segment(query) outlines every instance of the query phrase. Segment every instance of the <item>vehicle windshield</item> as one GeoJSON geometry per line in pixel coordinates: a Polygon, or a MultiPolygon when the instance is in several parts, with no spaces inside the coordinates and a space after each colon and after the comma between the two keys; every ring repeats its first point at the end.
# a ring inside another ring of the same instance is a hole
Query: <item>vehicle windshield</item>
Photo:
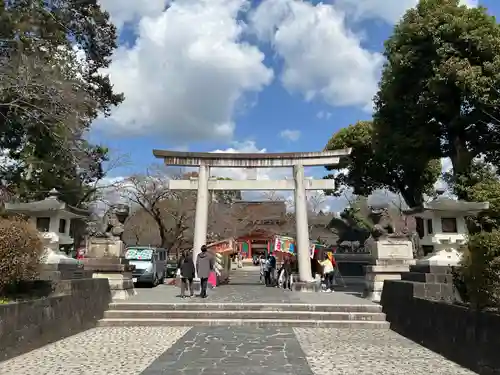
{"type": "Polygon", "coordinates": [[[129,260],[150,261],[152,258],[153,254],[153,250],[151,249],[137,249],[131,248],[127,250],[125,254],[125,259],[129,260]]]}

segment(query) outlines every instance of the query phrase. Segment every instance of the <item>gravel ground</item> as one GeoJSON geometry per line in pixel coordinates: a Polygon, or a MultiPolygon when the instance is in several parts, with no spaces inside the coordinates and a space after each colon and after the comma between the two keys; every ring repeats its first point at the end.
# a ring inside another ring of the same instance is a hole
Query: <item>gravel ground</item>
{"type": "Polygon", "coordinates": [[[118,328],[100,328],[92,329],[48,345],[28,353],[0,363],[0,374],[25,375],[138,375],[146,368],[160,355],[168,349],[188,331],[189,327],[120,327],[118,328]]]}
{"type": "Polygon", "coordinates": [[[294,328],[294,331],[305,354],[308,362],[315,375],[427,375],[431,374],[448,375],[469,375],[475,373],[458,365],[406,338],[390,330],[366,330],[360,329],[352,330],[312,328],[294,328]]]}

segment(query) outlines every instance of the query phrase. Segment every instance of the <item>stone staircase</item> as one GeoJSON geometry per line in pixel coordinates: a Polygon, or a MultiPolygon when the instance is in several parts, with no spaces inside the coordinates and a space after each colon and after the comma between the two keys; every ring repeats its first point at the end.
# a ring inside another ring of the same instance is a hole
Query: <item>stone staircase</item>
{"type": "Polygon", "coordinates": [[[379,305],[371,304],[336,305],[324,304],[272,303],[199,303],[194,302],[180,303],[117,303],[111,304],[103,319],[97,324],[102,327],[145,326],[245,326],[264,327],[268,326],[281,327],[321,327],[357,329],[388,329],[389,325],[379,305]]]}
{"type": "Polygon", "coordinates": [[[409,272],[401,273],[401,281],[412,283],[413,291],[415,297],[437,300],[444,300],[450,302],[454,301],[459,296],[457,296],[453,286],[453,281],[452,268],[448,266],[426,265],[412,265],[409,272]]]}

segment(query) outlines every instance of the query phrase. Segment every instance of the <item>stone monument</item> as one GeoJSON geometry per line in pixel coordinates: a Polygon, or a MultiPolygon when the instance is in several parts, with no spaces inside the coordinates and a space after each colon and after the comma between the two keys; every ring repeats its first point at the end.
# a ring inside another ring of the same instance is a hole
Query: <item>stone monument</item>
{"type": "Polygon", "coordinates": [[[372,264],[365,267],[365,284],[364,297],[378,303],[380,300],[385,280],[400,280],[402,272],[408,272],[410,265],[415,264],[413,256],[413,246],[407,233],[395,233],[394,226],[389,216],[387,207],[381,206],[379,207],[370,207],[370,218],[373,223],[371,234],[367,241],[365,246],[370,250],[372,264]]]}
{"type": "Polygon", "coordinates": [[[90,236],[87,256],[90,258],[106,257],[105,258],[123,257],[125,248],[122,239],[124,228],[124,223],[129,215],[129,206],[122,204],[116,204],[109,209],[100,224],[95,222],[89,223],[88,231],[90,236]]]}
{"type": "Polygon", "coordinates": [[[124,229],[124,223],[129,215],[129,207],[124,204],[116,204],[111,207],[105,215],[102,222],[94,221],[89,223],[88,230],[87,252],[85,257],[82,261],[86,268],[94,271],[94,278],[108,278],[113,299],[127,299],[128,297],[136,294],[133,283],[132,277],[132,273],[134,266],[129,264],[129,261],[124,258],[125,247],[122,240],[122,236],[124,229]]]}

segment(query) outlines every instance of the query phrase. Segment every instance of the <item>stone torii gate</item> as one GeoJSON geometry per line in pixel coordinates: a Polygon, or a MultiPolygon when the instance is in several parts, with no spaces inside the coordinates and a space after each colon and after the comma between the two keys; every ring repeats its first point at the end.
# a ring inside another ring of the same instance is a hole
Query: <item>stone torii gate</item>
{"type": "Polygon", "coordinates": [[[297,256],[300,280],[304,282],[312,282],[309,254],[309,240],[306,190],[328,190],[334,188],[334,180],[313,180],[304,178],[304,166],[314,166],[339,165],[340,158],[349,156],[351,149],[345,149],[319,152],[281,153],[226,153],[186,152],[163,150],[153,150],[153,155],[157,158],[163,159],[166,166],[199,167],[198,180],[171,180],[168,187],[173,190],[197,190],[193,255],[195,261],[201,247],[206,242],[208,219],[209,197],[209,190],[294,190],[295,201],[296,233],[297,256]],[[210,180],[210,168],[286,168],[293,167],[293,180],[210,180]]]}

